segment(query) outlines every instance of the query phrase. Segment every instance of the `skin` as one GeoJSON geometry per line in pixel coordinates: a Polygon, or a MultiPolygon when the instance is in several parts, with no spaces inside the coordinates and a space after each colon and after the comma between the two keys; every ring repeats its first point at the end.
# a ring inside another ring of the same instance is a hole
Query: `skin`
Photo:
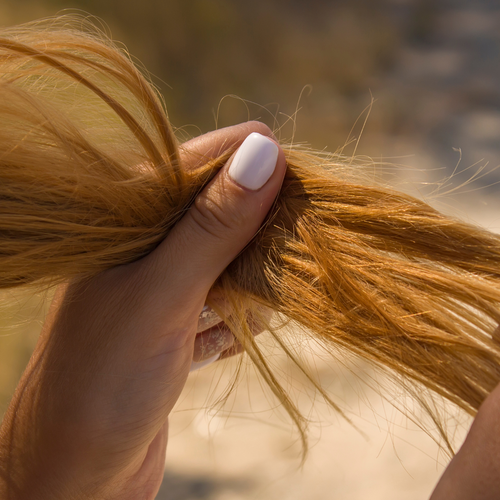
{"type": "MultiPolygon", "coordinates": [[[[227,174],[229,162],[199,196],[190,210],[159,247],[140,261],[106,271],[87,283],[72,282],[58,289],[34,353],[22,378],[0,429],[0,497],[7,499],[154,499],[163,477],[169,415],[185,384],[193,357],[199,357],[201,346],[195,347],[198,318],[213,284],[219,275],[255,235],[269,210],[280,188],[287,166],[281,148],[274,173],[262,188],[253,192],[235,183],[227,174]]],[[[184,144],[181,153],[185,168],[196,168],[198,163],[240,144],[253,131],[272,137],[271,131],[261,123],[251,122],[208,134],[184,144]]],[[[232,346],[232,342],[219,346],[224,351],[232,346]]]]}
{"type": "MultiPolygon", "coordinates": [[[[241,351],[222,324],[196,335],[197,321],[211,287],[219,275],[254,236],[278,193],[287,166],[281,149],[275,171],[267,183],[257,191],[251,191],[236,184],[227,174],[229,162],[197,199],[193,207],[157,249],[139,261],[107,271],[86,283],[72,282],[58,289],[35,351],[21,380],[0,429],[0,497],[7,500],[91,500],[153,500],[163,477],[168,429],[168,417],[184,387],[192,361],[212,356],[218,349],[224,358],[241,351]]],[[[485,401],[462,448],[446,470],[431,500],[498,499],[500,490],[500,386],[485,401]]],[[[184,144],[181,153],[185,168],[195,168],[202,162],[240,144],[249,133],[256,132],[272,137],[271,131],[263,124],[251,122],[207,134],[184,144]]]]}
{"type": "MultiPolygon", "coordinates": [[[[220,353],[220,360],[237,354],[243,352],[243,347],[236,340],[227,325],[222,321],[217,324],[207,329],[196,335],[194,346],[193,360],[197,362],[210,358],[220,353]]],[[[254,335],[255,336],[263,332],[265,327],[260,320],[248,321],[250,318],[247,313],[247,320],[254,335]]],[[[269,322],[272,316],[272,311],[261,309],[262,318],[269,322]]],[[[226,303],[224,309],[226,314],[231,314],[231,310],[226,303]]]]}
{"type": "Polygon", "coordinates": [[[472,425],[466,440],[445,471],[432,495],[430,500],[498,500],[500,496],[500,385],[484,401],[472,425]]]}

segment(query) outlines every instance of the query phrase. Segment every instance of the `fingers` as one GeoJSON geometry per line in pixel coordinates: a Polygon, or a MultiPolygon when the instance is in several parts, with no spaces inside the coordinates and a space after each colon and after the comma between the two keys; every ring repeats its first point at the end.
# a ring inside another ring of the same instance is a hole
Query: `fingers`
{"type": "Polygon", "coordinates": [[[143,313],[148,315],[155,324],[165,324],[165,333],[151,334],[149,338],[152,352],[147,357],[157,357],[156,350],[165,348],[165,339],[172,345],[174,337],[178,337],[175,363],[171,365],[179,373],[187,373],[186,354],[196,362],[206,360],[212,352],[220,352],[228,349],[233,341],[232,336],[223,331],[220,341],[212,333],[209,340],[206,334],[196,341],[198,348],[194,347],[197,320],[212,285],[231,261],[235,259],[257,232],[274,202],[286,171],[286,163],[283,151],[270,137],[271,131],[262,124],[250,123],[211,133],[205,137],[196,139],[184,145],[183,157],[188,164],[188,168],[196,168],[196,161],[220,155],[227,147],[240,146],[227,163],[197,198],[194,204],[158,248],[138,263],[141,285],[140,306],[143,313]],[[201,354],[202,342],[211,346],[215,342],[218,346],[206,350],[206,355],[201,354]],[[254,133],[257,129],[265,134],[254,133]],[[172,332],[180,332],[174,336],[172,332]]]}
{"type": "MultiPolygon", "coordinates": [[[[148,461],[148,450],[158,449],[158,460],[164,455],[162,429],[184,386],[193,356],[197,321],[208,293],[218,276],[255,235],[271,207],[280,188],[287,167],[283,152],[269,136],[271,132],[262,125],[248,124],[215,133],[186,145],[183,154],[189,167],[196,168],[196,161],[219,153],[230,147],[241,147],[197,198],[195,203],[162,244],[147,256],[130,264],[113,268],[85,281],[75,280],[59,292],[31,362],[17,391],[8,432],[16,427],[16,449],[24,450],[29,444],[48,451],[43,456],[44,481],[48,484],[60,477],[78,477],[78,491],[86,491],[84,487],[96,484],[95,476],[120,484],[122,477],[129,477],[148,461]],[[244,141],[249,132],[257,130],[265,134],[252,134],[244,141]]],[[[209,341],[202,332],[199,342],[208,345],[214,341],[225,352],[234,340],[223,329],[221,335],[209,341]]]]}
{"type": "MultiPolygon", "coordinates": [[[[286,169],[284,153],[278,145],[268,137],[257,133],[252,133],[247,137],[238,150],[219,173],[197,198],[185,216],[172,230],[168,237],[157,249],[144,259],[154,269],[155,280],[160,289],[164,286],[176,291],[176,297],[195,293],[198,299],[204,298],[217,278],[231,261],[235,259],[257,232],[270,209],[280,188],[286,169]]],[[[210,154],[219,153],[220,149],[239,142],[249,126],[241,126],[229,134],[230,139],[222,139],[221,130],[210,135],[214,142],[209,148],[204,139],[200,139],[210,154]]],[[[196,148],[201,151],[201,143],[195,143],[196,148]]]]}
{"type": "Polygon", "coordinates": [[[239,343],[235,343],[234,345],[227,350],[221,353],[218,359],[219,360],[221,360],[235,356],[244,352],[243,346],[239,343]]]}
{"type": "MultiPolygon", "coordinates": [[[[206,329],[196,336],[194,348],[192,371],[207,365],[206,361],[215,362],[213,361],[231,356],[243,351],[241,344],[236,340],[228,326],[223,322],[219,318],[219,322],[206,329]]],[[[272,310],[263,307],[259,307],[253,314],[248,312],[246,321],[254,337],[258,335],[267,329],[272,315],[272,310]]]]}
{"type": "MultiPolygon", "coordinates": [[[[259,307],[257,316],[251,316],[246,319],[254,337],[261,334],[269,328],[270,323],[273,313],[272,309],[259,307]]],[[[218,359],[223,359],[234,356],[243,352],[245,352],[243,346],[235,339],[233,344],[226,350],[221,353],[218,359]]]]}
{"type": "Polygon", "coordinates": [[[227,151],[239,147],[245,138],[252,133],[256,132],[275,140],[277,140],[270,129],[265,124],[255,121],[248,122],[210,132],[190,140],[182,144],[179,148],[183,166],[186,170],[193,170],[203,165],[209,161],[220,156],[227,151]]]}
{"type": "Polygon", "coordinates": [[[217,325],[222,322],[221,317],[212,308],[207,305],[203,307],[202,312],[198,319],[197,334],[205,331],[217,325]]]}
{"type": "Polygon", "coordinates": [[[232,333],[225,323],[221,323],[196,336],[194,347],[193,361],[198,362],[210,359],[228,349],[234,344],[235,340],[232,333]]]}

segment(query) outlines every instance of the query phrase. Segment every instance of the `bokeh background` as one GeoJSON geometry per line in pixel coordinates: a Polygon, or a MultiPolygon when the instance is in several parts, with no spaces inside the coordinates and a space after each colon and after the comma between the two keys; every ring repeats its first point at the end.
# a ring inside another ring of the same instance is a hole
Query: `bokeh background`
{"type": "MultiPolygon", "coordinates": [[[[314,148],[374,159],[374,175],[425,198],[440,209],[498,231],[500,227],[499,172],[500,154],[500,6],[496,0],[184,0],[3,0],[0,4],[0,27],[52,15],[67,9],[97,16],[96,22],[148,69],[165,99],[169,115],[182,140],[216,128],[255,118],[268,123],[282,141],[310,144],[314,148]]],[[[166,477],[158,498],[162,500],[277,498],[294,499],[422,499],[428,497],[447,459],[417,425],[421,417],[415,408],[416,425],[393,407],[413,409],[412,401],[392,387],[390,402],[378,395],[389,382],[369,367],[340,355],[335,359],[310,346],[303,348],[319,379],[352,418],[357,429],[327,410],[280,355],[270,351],[305,413],[310,416],[312,449],[307,462],[300,468],[300,448],[291,425],[247,364],[235,394],[223,407],[215,405],[234,367],[234,361],[192,374],[172,421],[166,477]]],[[[3,412],[36,340],[46,307],[40,297],[19,297],[0,317],[0,407],[3,412]]],[[[459,445],[469,422],[448,407],[449,428],[459,445]]]]}

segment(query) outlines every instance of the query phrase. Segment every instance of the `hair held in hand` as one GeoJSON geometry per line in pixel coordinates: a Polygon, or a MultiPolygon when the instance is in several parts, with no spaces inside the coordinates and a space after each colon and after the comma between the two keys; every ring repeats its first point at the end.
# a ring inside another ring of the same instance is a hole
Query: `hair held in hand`
{"type": "MultiPolygon", "coordinates": [[[[473,414],[500,380],[500,345],[491,338],[500,321],[500,236],[443,215],[425,203],[395,190],[359,182],[340,160],[285,147],[288,167],[282,190],[262,229],[213,286],[242,309],[226,321],[299,428],[302,420],[256,344],[245,321],[248,308],[266,306],[304,327],[323,344],[340,346],[403,377],[426,386],[473,414]]],[[[126,55],[96,31],[73,29],[74,22],[65,17],[0,31],[0,288],[7,288],[33,284],[45,286],[76,278],[87,279],[106,269],[137,260],[155,248],[190,207],[197,194],[227,161],[231,151],[219,158],[208,158],[195,171],[184,171],[178,146],[159,95],[126,55]]],[[[294,357],[278,330],[270,331],[287,354],[294,357]]]]}

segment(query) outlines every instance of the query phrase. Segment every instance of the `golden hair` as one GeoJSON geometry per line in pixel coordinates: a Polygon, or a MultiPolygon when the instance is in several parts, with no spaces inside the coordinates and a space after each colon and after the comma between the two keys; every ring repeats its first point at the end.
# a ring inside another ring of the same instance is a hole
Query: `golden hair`
{"type": "MultiPolygon", "coordinates": [[[[224,318],[264,378],[302,431],[304,420],[286,394],[254,340],[246,319],[264,306],[301,325],[322,344],[339,346],[440,394],[472,415],[500,380],[500,345],[491,338],[500,321],[500,236],[446,216],[413,197],[382,186],[368,185],[347,169],[341,158],[285,147],[288,168],[281,192],[260,232],[213,286],[234,305],[236,313],[224,318]]],[[[136,261],[156,247],[188,209],[196,196],[224,164],[232,150],[189,173],[181,165],[179,147],[158,94],[125,53],[94,29],[74,29],[72,20],[65,17],[0,31],[0,288],[56,284],[73,278],[87,279],[111,267],[136,261]]],[[[301,369],[306,372],[276,328],[269,326],[272,336],[301,369]]]]}

